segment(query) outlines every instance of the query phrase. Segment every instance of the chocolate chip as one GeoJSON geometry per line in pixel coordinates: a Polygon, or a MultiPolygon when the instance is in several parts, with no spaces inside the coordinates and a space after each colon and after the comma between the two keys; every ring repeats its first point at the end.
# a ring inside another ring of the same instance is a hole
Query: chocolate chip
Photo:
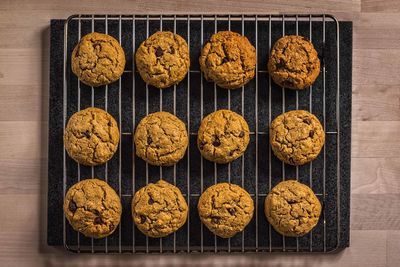
{"type": "Polygon", "coordinates": [[[284,81],[283,83],[283,87],[294,87],[294,83],[291,81],[284,81]]]}
{"type": "Polygon", "coordinates": [[[244,131],[241,131],[239,135],[240,138],[244,137],[244,131]]]}
{"type": "Polygon", "coordinates": [[[199,145],[199,149],[202,150],[203,150],[204,146],[206,143],[203,141],[201,141],[199,145]]]}
{"type": "Polygon", "coordinates": [[[90,134],[89,130],[86,130],[84,133],[84,135],[88,138],[90,138],[91,134],[90,134]]]}
{"type": "Polygon", "coordinates": [[[235,209],[233,208],[229,208],[227,209],[230,214],[233,215],[235,214],[235,209]]]}
{"type": "Polygon", "coordinates": [[[229,60],[228,61],[227,57],[225,57],[222,59],[222,63],[227,63],[229,60]]]}
{"type": "Polygon", "coordinates": [[[149,135],[147,138],[147,144],[150,145],[152,143],[152,139],[149,135]]]}
{"type": "Polygon", "coordinates": [[[221,143],[218,137],[216,136],[215,135],[215,139],[212,144],[213,144],[214,147],[217,147],[221,145],[221,143]]]}
{"type": "Polygon", "coordinates": [[[232,156],[237,152],[240,152],[240,149],[238,148],[235,149],[230,151],[229,155],[232,156]]]}
{"type": "Polygon", "coordinates": [[[97,217],[94,219],[94,223],[95,225],[99,224],[103,224],[104,223],[101,217],[97,217]]]}
{"type": "Polygon", "coordinates": [[[301,39],[305,41],[310,42],[309,39],[303,36],[301,36],[301,39]]]}
{"type": "Polygon", "coordinates": [[[171,46],[170,48],[171,52],[171,54],[175,54],[175,50],[174,47],[171,46]]]}
{"type": "Polygon", "coordinates": [[[150,197],[148,201],[148,204],[151,205],[154,203],[154,200],[150,197]]]}
{"type": "Polygon", "coordinates": [[[112,126],[112,122],[110,120],[107,125],[110,127],[112,126]]]}
{"type": "Polygon", "coordinates": [[[158,46],[155,52],[156,56],[157,57],[161,57],[163,54],[163,50],[159,47],[158,46]]]}
{"type": "Polygon", "coordinates": [[[312,138],[314,135],[314,131],[312,130],[310,130],[309,134],[309,138],[310,136],[312,138]]]}
{"type": "Polygon", "coordinates": [[[277,63],[276,66],[277,69],[281,69],[285,68],[285,64],[286,65],[284,61],[281,61],[277,63]]]}
{"type": "Polygon", "coordinates": [[[70,201],[69,204],[69,209],[71,212],[75,212],[77,210],[77,206],[75,202],[74,201],[70,201]]]}
{"type": "Polygon", "coordinates": [[[309,125],[311,124],[311,120],[309,118],[305,118],[304,117],[303,122],[309,125]]]}
{"type": "Polygon", "coordinates": [[[211,219],[212,223],[217,224],[218,224],[220,219],[218,218],[220,217],[212,217],[211,219]]]}
{"type": "Polygon", "coordinates": [[[140,219],[141,219],[140,223],[142,224],[146,222],[146,217],[144,215],[140,215],[140,219]]]}

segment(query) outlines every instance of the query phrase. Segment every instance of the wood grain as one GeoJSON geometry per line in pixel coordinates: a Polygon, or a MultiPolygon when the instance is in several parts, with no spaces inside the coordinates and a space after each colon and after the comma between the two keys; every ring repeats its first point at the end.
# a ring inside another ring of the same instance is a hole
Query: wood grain
{"type": "Polygon", "coordinates": [[[400,148],[400,135],[398,134],[400,130],[400,121],[354,121],[352,125],[353,126],[352,139],[352,157],[369,158],[394,158],[399,156],[398,152],[400,148]]]}
{"type": "Polygon", "coordinates": [[[400,18],[397,13],[361,13],[358,15],[353,15],[358,18],[354,22],[354,46],[359,49],[400,49],[400,18]]]}
{"type": "Polygon", "coordinates": [[[399,245],[398,241],[400,238],[400,231],[391,231],[387,233],[387,266],[390,267],[397,267],[399,264],[400,260],[399,245]]]}
{"type": "Polygon", "coordinates": [[[399,12],[400,10],[400,5],[399,1],[395,0],[387,0],[383,1],[375,0],[362,0],[362,3],[361,8],[362,12],[383,12],[387,13],[394,12],[399,12]]]}
{"type": "Polygon", "coordinates": [[[353,51],[353,82],[358,85],[400,85],[399,77],[400,73],[400,50],[396,49],[358,49],[356,46],[353,51]]]}
{"type": "Polygon", "coordinates": [[[351,177],[355,177],[352,181],[351,190],[352,194],[386,194],[384,193],[393,194],[400,192],[400,158],[353,158],[351,165],[351,177]]]}
{"type": "Polygon", "coordinates": [[[367,84],[363,85],[353,85],[353,107],[354,113],[353,120],[360,121],[400,121],[400,87],[396,85],[372,85],[367,84]]]}
{"type": "Polygon", "coordinates": [[[213,266],[349,266],[399,266],[400,244],[400,134],[400,2],[396,0],[362,0],[296,1],[282,0],[262,1],[258,0],[184,1],[131,1],[113,0],[109,1],[53,0],[32,1],[26,0],[2,0],[0,4],[0,209],[0,266],[185,266],[190,265],[213,266]],[[338,254],[326,255],[241,255],[205,256],[197,255],[185,256],[133,256],[71,255],[61,250],[45,246],[46,214],[47,121],[49,58],[49,19],[54,18],[65,18],[74,13],[189,13],[211,12],[216,13],[279,13],[283,12],[312,13],[324,12],[333,14],[341,19],[352,20],[354,24],[353,83],[352,182],[351,213],[351,247],[338,254]]]}
{"type": "Polygon", "coordinates": [[[109,1],[107,7],[99,5],[99,1],[93,0],[86,1],[84,6],[80,0],[72,0],[63,2],[59,1],[49,1],[51,0],[33,2],[28,0],[19,1],[6,1],[5,10],[17,10],[21,5],[28,10],[37,11],[62,11],[71,13],[71,11],[77,10],[84,12],[102,11],[106,10],[112,13],[124,11],[130,13],[139,11],[147,13],[190,12],[188,13],[200,12],[204,13],[205,10],[216,12],[228,12],[227,7],[232,12],[280,12],[284,11],[288,12],[343,11],[360,11],[362,3],[358,0],[330,0],[318,2],[314,1],[299,0],[294,2],[289,0],[273,0],[266,2],[254,0],[238,1],[231,0],[211,1],[189,1],[185,0],[169,1],[129,1],[115,0],[109,1]],[[212,4],[212,10],[210,10],[210,4],[212,4]]]}
{"type": "Polygon", "coordinates": [[[358,230],[398,230],[400,227],[399,216],[400,218],[400,194],[391,194],[387,193],[383,194],[356,194],[352,193],[351,218],[351,229],[358,230]]]}

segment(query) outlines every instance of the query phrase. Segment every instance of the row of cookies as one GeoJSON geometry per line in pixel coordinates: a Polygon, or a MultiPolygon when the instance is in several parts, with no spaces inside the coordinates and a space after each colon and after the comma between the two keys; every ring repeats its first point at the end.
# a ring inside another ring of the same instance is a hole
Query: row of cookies
{"type": "MultiPolygon", "coordinates": [[[[74,184],[68,191],[64,200],[64,213],[72,228],[88,237],[103,238],[113,233],[120,222],[122,207],[120,199],[116,192],[104,181],[97,179],[87,179],[74,184]]],[[[144,234],[150,237],[164,237],[176,231],[185,224],[188,214],[188,206],[180,190],[175,186],[161,179],[156,183],[151,183],[143,187],[134,194],[131,205],[131,214],[136,227],[144,234]]],[[[287,236],[296,237],[303,236],[314,228],[318,222],[321,211],[321,205],[318,199],[309,187],[294,180],[287,180],[276,185],[266,197],[264,209],[268,221],[278,233],[287,236]]],[[[223,238],[229,238],[244,230],[253,217],[254,204],[250,194],[238,185],[226,183],[218,183],[206,189],[201,195],[197,205],[199,217],[204,225],[213,233],[223,238]]]]}
{"type": "MultiPolygon", "coordinates": [[[[247,38],[235,32],[227,31],[220,31],[212,36],[203,46],[199,60],[201,70],[206,80],[215,82],[220,88],[233,89],[242,87],[254,77],[256,69],[256,50],[247,38]]],[[[189,49],[185,40],[177,34],[165,31],[159,31],[150,36],[140,45],[135,54],[135,64],[142,78],[146,83],[161,89],[169,87],[182,81],[188,72],[190,65],[189,49]]],[[[126,61],[124,50],[116,39],[109,35],[93,32],[84,36],[73,50],[71,60],[72,70],[82,82],[90,86],[99,86],[109,84],[119,79],[124,70],[126,61]]],[[[280,86],[292,89],[303,89],[313,84],[320,72],[320,61],[316,50],[311,42],[304,37],[291,35],[280,38],[274,45],[269,56],[268,65],[268,71],[273,80],[280,86]]]]}
{"type": "MultiPolygon", "coordinates": [[[[64,137],[65,148],[69,156],[82,165],[95,166],[107,162],[117,150],[120,136],[117,123],[111,115],[102,109],[90,107],[73,114],[66,125],[64,137]]],[[[148,115],[141,120],[137,126],[134,134],[135,154],[151,165],[162,166],[170,166],[175,164],[185,156],[189,141],[186,125],[180,119],[168,112],[156,112],[148,115]]],[[[198,146],[202,155],[207,159],[219,163],[227,163],[236,159],[242,155],[246,149],[249,142],[249,128],[243,117],[233,111],[225,110],[219,110],[210,114],[203,119],[198,133],[198,146]]]]}
{"type": "MultiPolygon", "coordinates": [[[[117,150],[120,136],[117,123],[111,115],[102,109],[94,108],[87,108],[72,115],[67,124],[64,136],[64,144],[68,155],[80,164],[91,166],[102,164],[108,161],[117,150]]],[[[315,159],[321,151],[325,141],[324,129],[316,116],[304,110],[295,110],[281,114],[274,119],[270,126],[270,142],[272,150],[277,157],[284,162],[293,165],[302,165],[315,159]]],[[[184,122],[169,112],[156,112],[148,115],[141,120],[137,126],[134,134],[135,154],[151,165],[162,166],[170,166],[175,164],[184,157],[189,143],[188,133],[184,122]]],[[[246,150],[250,140],[250,131],[247,122],[241,115],[229,110],[218,110],[204,117],[198,130],[197,145],[202,156],[208,160],[221,164],[229,163],[243,155],[246,150]]]]}

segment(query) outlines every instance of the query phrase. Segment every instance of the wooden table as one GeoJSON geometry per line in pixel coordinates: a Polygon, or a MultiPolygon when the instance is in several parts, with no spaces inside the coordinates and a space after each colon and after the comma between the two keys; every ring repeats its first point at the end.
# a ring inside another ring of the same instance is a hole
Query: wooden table
{"type": "Polygon", "coordinates": [[[47,0],[41,1],[15,0],[1,0],[0,5],[0,207],[2,212],[0,216],[0,266],[95,266],[99,265],[126,266],[152,266],[156,265],[173,266],[197,265],[210,266],[246,265],[291,266],[400,266],[400,37],[400,2],[395,0],[354,0],[304,1],[273,0],[269,5],[260,0],[225,1],[164,1],[157,3],[150,1],[118,1],[47,0]],[[281,254],[205,256],[197,255],[161,256],[128,256],[72,255],[46,245],[47,145],[49,62],[49,19],[54,18],[65,18],[74,13],[199,13],[206,12],[250,12],[267,13],[290,12],[304,13],[317,12],[332,13],[340,19],[352,20],[354,24],[353,76],[352,190],[351,199],[351,247],[338,254],[326,255],[285,255],[281,254]]]}

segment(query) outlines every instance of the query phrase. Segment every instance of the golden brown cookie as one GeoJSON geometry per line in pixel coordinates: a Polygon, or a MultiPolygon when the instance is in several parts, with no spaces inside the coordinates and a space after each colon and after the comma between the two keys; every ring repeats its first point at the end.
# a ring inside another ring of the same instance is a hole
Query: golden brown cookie
{"type": "Polygon", "coordinates": [[[236,233],[243,231],[244,229],[251,220],[253,216],[254,206],[252,198],[244,189],[237,185],[226,183],[219,183],[208,188],[203,193],[200,197],[198,204],[198,211],[201,220],[210,231],[219,236],[225,238],[233,237],[236,233]]]}
{"type": "Polygon", "coordinates": [[[170,166],[176,164],[179,160],[183,158],[189,142],[185,124],[178,118],[172,114],[167,112],[156,112],[151,114],[150,114],[141,120],[136,129],[134,136],[134,142],[136,149],[136,155],[150,164],[160,166],[170,166]]]}
{"type": "Polygon", "coordinates": [[[275,83],[283,87],[293,89],[305,89],[314,83],[320,72],[320,61],[312,43],[304,37],[292,35],[290,36],[285,36],[279,39],[274,45],[271,51],[268,63],[268,70],[271,77],[275,83]]]}
{"type": "Polygon", "coordinates": [[[82,165],[93,166],[105,163],[112,157],[118,148],[119,138],[119,131],[117,123],[111,115],[102,109],[94,108],[87,108],[72,115],[67,124],[65,129],[64,140],[65,148],[70,157],[82,165]]]}
{"type": "Polygon", "coordinates": [[[125,66],[125,55],[123,50],[119,43],[116,39],[109,35],[94,32],[88,34],[83,37],[73,50],[71,59],[72,71],[84,83],[90,86],[99,86],[109,84],[119,79],[123,73],[125,66]]]}
{"type": "Polygon", "coordinates": [[[68,191],[65,197],[63,207],[65,215],[74,230],[78,231],[88,237],[98,238],[102,238],[112,234],[119,224],[122,211],[122,207],[120,199],[116,192],[104,181],[97,179],[86,179],[74,184],[68,191]]]}
{"type": "Polygon", "coordinates": [[[134,196],[132,202],[132,215],[135,224],[141,232],[150,237],[164,237],[176,231],[185,224],[188,213],[188,207],[185,200],[180,191],[177,187],[165,181],[161,180],[154,184],[151,183],[137,191],[134,196]]]}
{"type": "Polygon", "coordinates": [[[265,214],[269,222],[274,228],[278,232],[283,235],[293,237],[303,236],[314,228],[318,222],[321,211],[321,205],[314,193],[309,187],[294,180],[289,180],[281,182],[275,186],[267,196],[265,202],[265,214]]]}
{"type": "Polygon", "coordinates": [[[160,31],[153,34],[140,45],[135,55],[136,65],[139,72],[143,80],[147,83],[161,89],[169,87],[180,82],[186,75],[189,69],[190,63],[189,50],[186,42],[180,35],[167,31],[160,31]]]}
{"type": "Polygon", "coordinates": [[[205,78],[209,81],[213,81],[220,87],[228,89],[234,89],[242,87],[254,77],[256,65],[256,52],[254,47],[245,36],[243,36],[235,32],[227,31],[221,31],[211,36],[210,41],[206,42],[201,52],[201,55],[199,59],[200,66],[205,78]]]}
{"type": "Polygon", "coordinates": [[[249,128],[247,123],[241,115],[229,110],[219,110],[206,116],[202,121],[199,129],[197,142],[200,152],[205,159],[222,164],[230,162],[242,156],[246,149],[250,139],[249,134],[249,128]]]}
{"type": "Polygon", "coordinates": [[[304,110],[293,110],[280,115],[273,120],[270,126],[270,142],[272,150],[279,159],[284,162],[291,165],[302,165],[315,159],[321,151],[325,141],[325,133],[321,124],[317,117],[310,113],[304,110]]]}

